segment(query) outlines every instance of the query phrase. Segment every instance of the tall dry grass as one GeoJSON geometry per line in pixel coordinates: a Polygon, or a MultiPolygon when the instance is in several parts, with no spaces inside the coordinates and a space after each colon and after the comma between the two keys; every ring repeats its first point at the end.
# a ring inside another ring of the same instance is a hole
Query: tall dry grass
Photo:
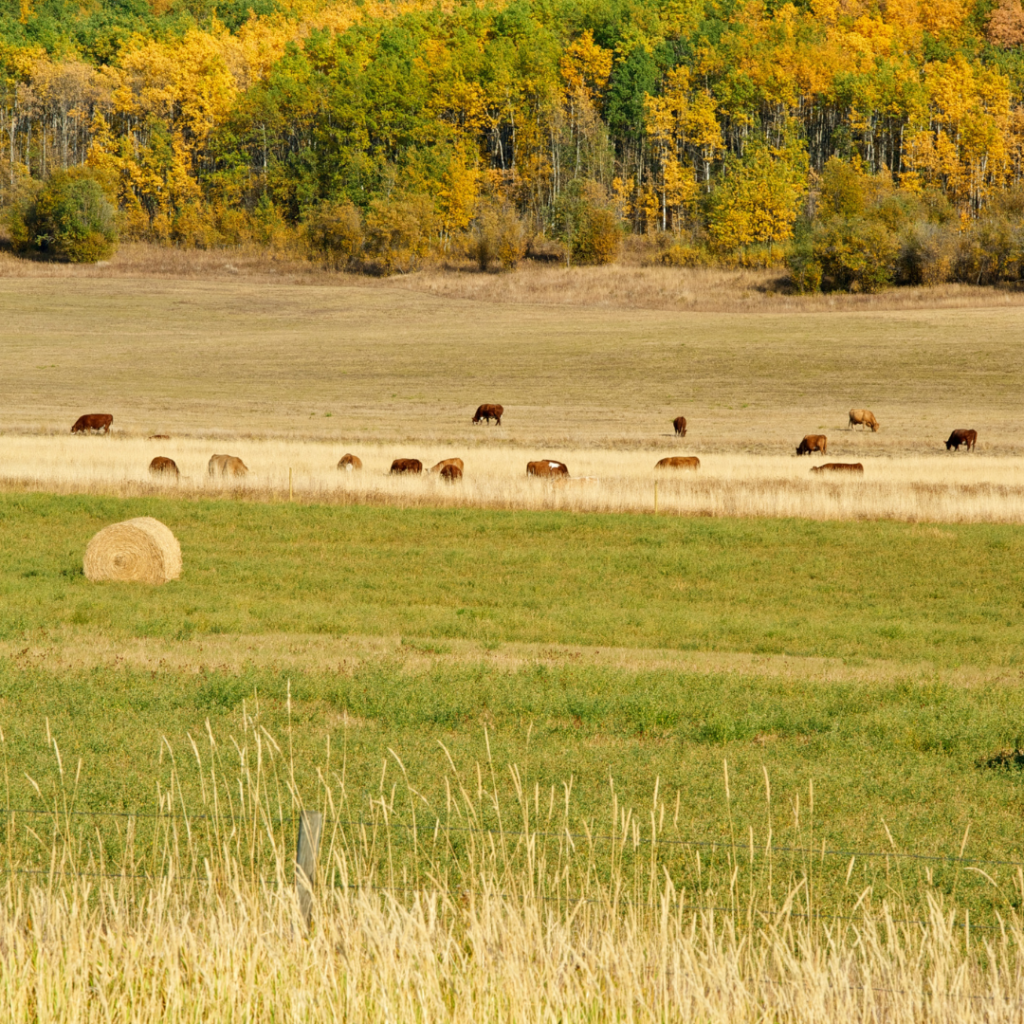
{"type": "Polygon", "coordinates": [[[651,264],[645,246],[616,265],[568,268],[558,263],[524,261],[514,273],[481,273],[471,261],[428,260],[413,272],[386,279],[359,273],[333,271],[302,257],[302,252],[247,245],[205,250],[143,242],[123,242],[112,259],[95,264],[76,265],[21,258],[0,250],[0,278],[93,279],[136,278],[168,278],[214,280],[247,279],[345,287],[401,288],[449,298],[508,304],[627,308],[732,313],[916,310],[1017,306],[1024,303],[1024,293],[1009,287],[982,287],[960,284],[893,288],[877,294],[796,294],[788,287],[786,271],[727,267],[673,267],[651,264]]]}
{"type": "MultiPolygon", "coordinates": [[[[239,734],[222,743],[210,731],[177,753],[164,743],[171,770],[158,792],[160,815],[146,840],[137,831],[146,820],[125,816],[105,843],[74,815],[75,774],[60,764],[59,744],[50,736],[61,780],[49,796],[51,816],[7,816],[6,882],[0,900],[0,1010],[5,1021],[186,1022],[258,1021],[463,1022],[637,1021],[822,1022],[1019,1021],[1024,1013],[1024,926],[1014,910],[978,929],[947,899],[932,894],[913,904],[895,892],[847,891],[843,910],[822,914],[815,895],[821,863],[811,847],[787,870],[771,861],[770,812],[765,836],[725,840],[716,857],[706,848],[692,852],[697,884],[686,889],[660,859],[660,848],[679,813],[653,780],[650,806],[638,812],[610,803],[606,836],[570,831],[571,784],[543,791],[515,766],[447,764],[447,806],[429,808],[393,751],[376,785],[347,777],[344,765],[327,757],[315,788],[300,793],[287,750],[246,714],[239,734]],[[302,806],[319,808],[326,817],[310,931],[305,928],[294,886],[294,817],[302,806]],[[508,807],[498,797],[498,771],[510,773],[517,797],[508,807]],[[189,806],[181,781],[190,772],[202,783],[198,803],[189,806]]],[[[1020,873],[1011,900],[1024,894],[1020,873]]]]}
{"type": "Polygon", "coordinates": [[[0,436],[0,486],[67,493],[232,495],[253,500],[285,500],[291,491],[299,501],[426,506],[653,513],[680,515],[797,517],[819,519],[888,519],[943,522],[1024,522],[1024,458],[958,453],[900,458],[858,457],[866,469],[863,478],[830,478],[809,472],[823,458],[704,453],[699,472],[654,470],[661,453],[591,449],[539,450],[513,446],[483,445],[462,449],[432,445],[358,445],[352,450],[364,460],[362,471],[342,472],[335,467],[345,448],[325,443],[242,439],[232,441],[186,438],[157,441],[129,437],[15,436],[0,436]],[[463,482],[451,486],[433,475],[392,477],[388,471],[393,457],[419,457],[426,467],[455,454],[466,461],[463,482]],[[251,471],[245,479],[209,477],[206,463],[214,452],[240,455],[251,471]],[[526,461],[552,457],[568,464],[572,476],[565,482],[527,478],[526,461]],[[157,454],[174,458],[183,474],[180,481],[149,477],[148,463],[157,454]]]}

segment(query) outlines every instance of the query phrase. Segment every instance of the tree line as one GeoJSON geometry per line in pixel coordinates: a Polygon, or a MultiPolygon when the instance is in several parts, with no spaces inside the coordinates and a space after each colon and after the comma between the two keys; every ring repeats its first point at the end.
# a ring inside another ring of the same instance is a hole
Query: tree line
{"type": "Polygon", "coordinates": [[[629,233],[648,238],[651,257],[676,266],[714,261],[770,266],[787,262],[797,287],[875,288],[897,281],[1016,280],[1024,260],[1018,249],[1024,146],[1024,12],[1017,0],[635,0],[258,0],[215,5],[204,0],[0,0],[0,202],[22,243],[43,183],[69,173],[93,177],[117,208],[121,235],[200,247],[301,238],[312,256],[337,264],[402,270],[428,253],[472,255],[483,265],[512,265],[547,239],[567,262],[609,262],[629,233]]]}

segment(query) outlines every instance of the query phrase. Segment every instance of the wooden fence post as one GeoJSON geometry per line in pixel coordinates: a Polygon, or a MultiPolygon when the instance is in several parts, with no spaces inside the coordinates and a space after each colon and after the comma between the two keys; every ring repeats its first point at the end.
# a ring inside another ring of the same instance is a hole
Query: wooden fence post
{"type": "Polygon", "coordinates": [[[302,811],[300,816],[295,875],[300,912],[308,930],[311,925],[313,893],[316,882],[318,849],[323,825],[323,814],[312,811],[302,811]]]}

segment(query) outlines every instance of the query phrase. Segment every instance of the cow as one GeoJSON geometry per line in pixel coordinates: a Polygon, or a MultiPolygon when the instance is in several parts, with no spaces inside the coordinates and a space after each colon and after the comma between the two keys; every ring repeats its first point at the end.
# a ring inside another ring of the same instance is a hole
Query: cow
{"type": "Polygon", "coordinates": [[[953,449],[958,451],[961,444],[966,445],[968,451],[974,449],[977,438],[977,431],[973,429],[954,429],[945,444],[947,451],[953,449]]]}
{"type": "Polygon", "coordinates": [[[248,469],[240,458],[228,455],[213,455],[208,464],[208,475],[213,476],[218,473],[222,476],[244,476],[248,474],[248,469]]]}
{"type": "Polygon", "coordinates": [[[671,469],[698,470],[700,467],[700,459],[691,455],[690,457],[670,457],[664,458],[656,463],[655,469],[671,469]]]}
{"type": "Polygon", "coordinates": [[[823,435],[806,435],[796,450],[797,455],[809,454],[815,451],[820,451],[823,455],[827,453],[827,437],[823,435]]]}
{"type": "Polygon", "coordinates": [[[463,471],[460,465],[455,464],[462,460],[450,460],[447,464],[443,465],[439,472],[440,478],[450,484],[461,481],[463,476],[463,471]]]}
{"type": "Polygon", "coordinates": [[[457,468],[461,474],[464,469],[464,461],[460,458],[448,458],[439,462],[429,469],[427,473],[440,473],[448,466],[453,466],[457,468]]]}
{"type": "Polygon", "coordinates": [[[483,420],[489,424],[492,417],[500,427],[501,420],[504,410],[502,405],[498,404],[482,404],[477,408],[472,421],[475,424],[483,420]]]}
{"type": "Polygon", "coordinates": [[[685,416],[679,416],[672,421],[674,429],[676,435],[682,437],[686,436],[687,428],[687,422],[685,416]]]}
{"type": "Polygon", "coordinates": [[[817,474],[825,472],[842,472],[863,475],[864,471],[862,463],[827,463],[811,468],[811,472],[817,474]]]}
{"type": "Polygon", "coordinates": [[[336,469],[350,471],[362,469],[362,462],[360,458],[347,452],[339,461],[336,469]]]}
{"type": "Polygon", "coordinates": [[[166,457],[159,456],[153,458],[149,466],[149,473],[154,476],[159,475],[170,475],[177,478],[181,475],[175,461],[166,457]]]}
{"type": "Polygon", "coordinates": [[[170,435],[162,434],[155,434],[150,436],[146,439],[151,440],[166,440],[170,439],[170,435]]]}
{"type": "Polygon", "coordinates": [[[527,468],[527,475],[530,476],[554,478],[559,477],[569,477],[569,472],[565,464],[554,460],[528,461],[527,468]]]}
{"type": "Polygon", "coordinates": [[[389,471],[392,475],[409,473],[414,474],[422,474],[423,466],[420,460],[409,458],[399,458],[394,460],[389,471]]]}
{"type": "Polygon", "coordinates": [[[71,429],[71,434],[82,433],[101,433],[108,434],[114,418],[111,414],[87,414],[79,417],[71,429]]]}
{"type": "Polygon", "coordinates": [[[877,432],[880,427],[874,415],[870,410],[864,409],[851,409],[849,412],[849,420],[848,429],[852,430],[855,425],[860,425],[871,428],[872,432],[877,432]]]}

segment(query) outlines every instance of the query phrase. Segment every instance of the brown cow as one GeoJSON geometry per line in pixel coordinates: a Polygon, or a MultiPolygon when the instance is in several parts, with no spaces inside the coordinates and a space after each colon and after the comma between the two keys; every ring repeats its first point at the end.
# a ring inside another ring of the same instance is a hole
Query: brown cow
{"type": "Polygon", "coordinates": [[[404,474],[409,473],[414,474],[418,474],[422,473],[423,466],[420,460],[409,458],[398,458],[393,461],[390,470],[390,474],[404,474]]]}
{"type": "Polygon", "coordinates": [[[464,461],[460,458],[448,458],[439,462],[429,469],[427,473],[441,473],[446,466],[455,466],[461,473],[464,469],[464,461]]]}
{"type": "Polygon", "coordinates": [[[835,472],[845,472],[863,475],[864,471],[862,463],[827,463],[810,469],[812,473],[835,472]]]}
{"type": "Polygon", "coordinates": [[[159,456],[153,458],[149,466],[149,472],[153,475],[171,475],[177,478],[181,475],[175,461],[166,457],[159,456]]]}
{"type": "Polygon", "coordinates": [[[113,416],[109,414],[87,414],[79,417],[71,429],[71,433],[108,433],[113,421],[113,416]]]}
{"type": "Polygon", "coordinates": [[[947,451],[952,448],[958,451],[961,444],[966,445],[968,451],[974,449],[977,438],[977,431],[973,429],[954,429],[946,443],[945,442],[947,451]]]}
{"type": "Polygon", "coordinates": [[[240,458],[228,455],[213,455],[208,464],[208,475],[213,476],[218,473],[222,476],[244,476],[248,473],[248,469],[240,458]]]}
{"type": "Polygon", "coordinates": [[[685,416],[679,416],[672,421],[676,436],[685,436],[687,429],[687,422],[685,416]]]}
{"type": "Polygon", "coordinates": [[[501,420],[504,410],[502,405],[498,404],[482,404],[477,408],[472,421],[475,424],[484,419],[489,425],[491,418],[495,420],[497,425],[501,426],[501,420]]]}
{"type": "Polygon", "coordinates": [[[337,467],[340,470],[345,470],[350,471],[362,469],[362,462],[360,458],[347,452],[338,462],[337,467]]]}
{"type": "Polygon", "coordinates": [[[565,464],[554,460],[528,461],[527,468],[527,475],[539,477],[569,477],[569,472],[565,464]]]}
{"type": "Polygon", "coordinates": [[[669,468],[691,470],[698,470],[700,466],[699,458],[690,456],[692,457],[670,457],[664,458],[656,463],[655,469],[665,469],[669,468]]]}
{"type": "Polygon", "coordinates": [[[450,460],[447,464],[443,465],[439,472],[440,478],[444,480],[448,483],[454,483],[462,480],[463,474],[462,466],[455,464],[462,460],[450,460]]]}
{"type": "Polygon", "coordinates": [[[827,453],[827,437],[824,435],[806,435],[796,450],[796,455],[809,454],[815,451],[820,451],[823,455],[827,453]]]}
{"type": "Polygon", "coordinates": [[[880,427],[874,415],[870,410],[864,409],[851,409],[849,412],[849,421],[848,428],[851,429],[858,424],[871,428],[872,432],[877,432],[880,427]]]}

